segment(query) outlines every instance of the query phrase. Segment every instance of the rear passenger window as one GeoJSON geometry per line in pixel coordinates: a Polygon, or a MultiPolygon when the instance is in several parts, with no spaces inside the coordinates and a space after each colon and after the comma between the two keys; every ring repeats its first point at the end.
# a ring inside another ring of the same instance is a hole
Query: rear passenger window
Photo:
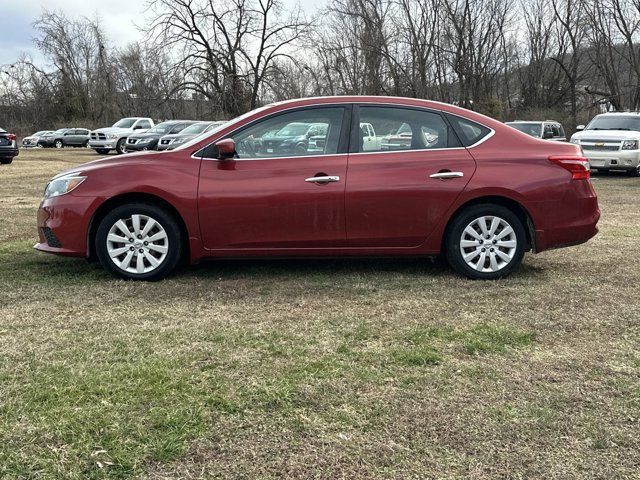
{"type": "Polygon", "coordinates": [[[360,121],[361,128],[356,133],[356,151],[364,152],[414,150],[444,148],[459,146],[457,140],[442,116],[438,113],[415,109],[392,107],[380,107],[360,106],[360,121]]]}
{"type": "Polygon", "coordinates": [[[490,134],[491,130],[484,126],[468,119],[451,114],[445,114],[462,143],[466,147],[471,146],[477,143],[490,134]]]}

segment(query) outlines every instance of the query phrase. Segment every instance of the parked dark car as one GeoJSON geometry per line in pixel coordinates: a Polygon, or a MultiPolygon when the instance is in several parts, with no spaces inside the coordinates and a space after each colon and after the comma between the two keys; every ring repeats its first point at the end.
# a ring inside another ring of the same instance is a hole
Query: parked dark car
{"type": "Polygon", "coordinates": [[[0,164],[10,164],[13,160],[19,153],[16,141],[16,135],[6,132],[4,129],[0,128],[0,164]]]}
{"type": "Polygon", "coordinates": [[[311,123],[293,122],[271,134],[268,134],[262,137],[260,145],[262,149],[263,153],[281,153],[304,152],[310,150],[310,138],[322,138],[326,137],[328,124],[324,123],[311,123]]]}
{"type": "Polygon", "coordinates": [[[38,144],[44,147],[52,147],[60,149],[66,147],[89,147],[90,131],[84,128],[64,128],[57,130],[50,134],[41,136],[38,144]]]}
{"type": "Polygon", "coordinates": [[[48,134],[52,134],[55,132],[48,130],[43,131],[39,131],[29,136],[22,139],[22,148],[35,148],[39,146],[39,142],[41,137],[48,134]]]}
{"type": "Polygon", "coordinates": [[[179,133],[168,134],[160,138],[157,148],[157,150],[171,150],[184,143],[185,143],[226,123],[223,121],[216,121],[214,122],[197,122],[187,127],[179,133]]]}
{"type": "Polygon", "coordinates": [[[131,135],[128,137],[125,145],[125,152],[129,152],[149,150],[156,150],[160,139],[162,137],[169,134],[177,134],[197,122],[186,120],[176,120],[174,121],[168,121],[160,123],[143,133],[131,135]]]}

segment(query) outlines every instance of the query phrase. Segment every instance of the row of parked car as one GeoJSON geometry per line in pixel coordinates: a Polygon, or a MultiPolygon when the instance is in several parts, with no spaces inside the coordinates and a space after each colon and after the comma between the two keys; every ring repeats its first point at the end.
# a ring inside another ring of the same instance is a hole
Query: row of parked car
{"type": "Polygon", "coordinates": [[[119,120],[113,126],[92,131],[88,129],[75,127],[69,128],[63,128],[53,131],[40,131],[22,139],[22,148],[53,148],[78,147],[91,148],[100,154],[106,154],[113,150],[120,154],[130,151],[151,150],[169,150],[225,123],[220,121],[171,120],[155,124],[151,118],[133,117],[119,120]]]}
{"type": "MultiPolygon", "coordinates": [[[[85,128],[64,128],[53,131],[40,131],[22,140],[22,147],[49,147],[53,148],[76,147],[93,148],[98,154],[106,154],[115,150],[118,154],[144,150],[171,150],[224,124],[220,121],[171,120],[156,124],[150,117],[130,117],[119,120],[113,126],[92,131],[85,128]]],[[[593,170],[623,170],[634,175],[640,175],[640,112],[611,112],[595,116],[587,126],[579,125],[570,142],[580,145],[593,170]]],[[[292,122],[257,137],[246,138],[243,147],[257,153],[269,155],[306,152],[310,153],[324,151],[327,141],[328,123],[292,122]]],[[[401,150],[409,147],[417,139],[408,124],[388,122],[379,125],[378,129],[384,126],[384,133],[376,132],[373,124],[363,121],[360,125],[360,139],[363,151],[401,150]]],[[[533,121],[522,121],[516,120],[505,124],[533,137],[554,141],[567,142],[564,127],[555,120],[533,121]]],[[[0,129],[0,163],[10,163],[18,153],[15,135],[0,129]]],[[[421,133],[420,143],[429,148],[435,148],[446,139],[447,133],[424,127],[421,133]]]]}

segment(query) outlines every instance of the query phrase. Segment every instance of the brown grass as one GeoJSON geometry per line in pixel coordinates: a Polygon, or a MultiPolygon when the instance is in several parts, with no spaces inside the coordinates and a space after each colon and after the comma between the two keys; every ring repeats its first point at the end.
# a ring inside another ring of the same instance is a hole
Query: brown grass
{"type": "Polygon", "coordinates": [[[463,280],[438,263],[410,260],[333,261],[215,262],[185,269],[169,280],[152,284],[118,281],[85,261],[47,256],[33,251],[35,214],[46,181],[59,170],[97,157],[83,150],[22,152],[13,165],[0,167],[0,477],[5,478],[533,478],[640,478],[640,268],[638,260],[640,233],[640,180],[618,175],[601,176],[594,180],[602,207],[601,233],[584,246],[526,256],[522,270],[505,281],[482,283],[463,280]]]}

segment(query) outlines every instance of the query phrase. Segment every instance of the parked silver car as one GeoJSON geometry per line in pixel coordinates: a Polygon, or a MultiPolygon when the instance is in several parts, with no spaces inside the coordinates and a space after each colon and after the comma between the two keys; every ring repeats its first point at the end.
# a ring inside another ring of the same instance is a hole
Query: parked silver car
{"type": "Polygon", "coordinates": [[[157,150],[171,150],[188,141],[202,134],[210,131],[226,123],[223,121],[216,121],[212,122],[201,122],[195,123],[184,129],[180,132],[175,134],[169,134],[161,137],[157,146],[157,150]]]}
{"type": "Polygon", "coordinates": [[[42,147],[39,143],[41,138],[46,135],[50,135],[54,133],[53,131],[39,131],[27,137],[24,137],[22,141],[22,148],[31,148],[42,147]]]}
{"type": "Polygon", "coordinates": [[[558,122],[553,120],[537,121],[527,121],[515,120],[517,121],[505,122],[508,125],[520,131],[536,138],[549,140],[566,142],[567,140],[563,126],[558,122]]]}

